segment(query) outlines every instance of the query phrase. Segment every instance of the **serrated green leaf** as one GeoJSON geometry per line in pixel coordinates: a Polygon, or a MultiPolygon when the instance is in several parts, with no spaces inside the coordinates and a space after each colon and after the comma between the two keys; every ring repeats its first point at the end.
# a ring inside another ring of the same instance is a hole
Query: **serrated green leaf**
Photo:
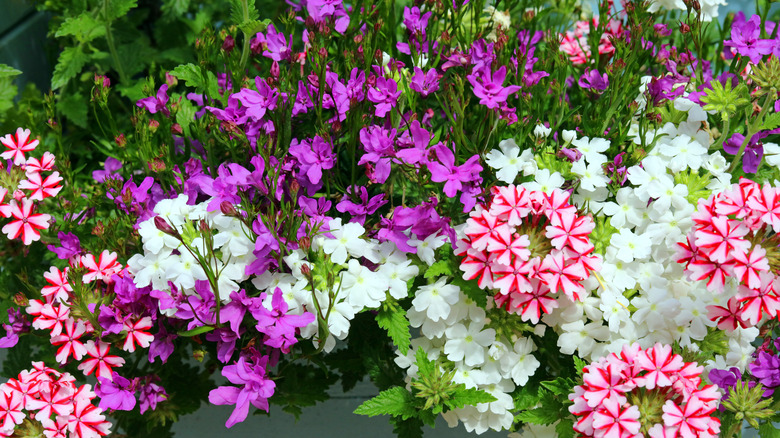
{"type": "Polygon", "coordinates": [[[179,332],[178,333],[179,336],[188,337],[190,337],[209,332],[215,329],[214,328],[213,326],[200,326],[202,327],[197,327],[193,329],[179,332]]]}
{"type": "Polygon", "coordinates": [[[105,18],[111,21],[123,16],[127,15],[129,11],[137,6],[137,0],[103,0],[107,2],[106,8],[105,10],[106,14],[105,18]]]}
{"type": "Polygon", "coordinates": [[[588,362],[575,355],[574,354],[573,358],[575,366],[575,372],[576,370],[578,376],[582,377],[584,367],[588,365],[588,362]]]}
{"type": "Polygon", "coordinates": [[[520,391],[514,395],[515,409],[518,410],[524,410],[532,407],[539,403],[539,399],[538,392],[531,386],[525,386],[520,389],[520,391]]]}
{"type": "Polygon", "coordinates": [[[187,137],[191,137],[190,129],[190,125],[193,123],[195,114],[196,114],[197,110],[189,99],[182,99],[180,103],[179,108],[176,114],[176,120],[178,124],[182,127],[183,133],[187,137]]]}
{"type": "Polygon", "coordinates": [[[418,367],[418,375],[422,378],[428,376],[433,376],[436,370],[436,366],[435,362],[428,359],[427,354],[421,346],[416,352],[415,357],[415,362],[418,367]]]}
{"type": "Polygon", "coordinates": [[[458,286],[467,297],[476,303],[479,307],[485,308],[487,304],[488,297],[487,292],[481,289],[476,285],[474,281],[467,281],[460,278],[455,278],[452,282],[452,284],[458,286]]]}
{"type": "Polygon", "coordinates": [[[553,410],[543,407],[524,411],[515,416],[515,419],[524,422],[542,425],[548,425],[553,423],[559,418],[559,414],[558,410],[553,410]]]}
{"type": "Polygon", "coordinates": [[[259,32],[264,32],[268,26],[272,21],[268,19],[263,20],[248,20],[241,23],[238,27],[247,35],[253,36],[259,32]]]}
{"type": "Polygon", "coordinates": [[[411,418],[416,416],[417,410],[414,405],[414,396],[403,387],[397,386],[383,391],[375,397],[366,401],[357,408],[354,412],[356,414],[369,416],[386,415],[397,416],[403,419],[411,418]]]}
{"type": "Polygon", "coordinates": [[[545,381],[541,382],[541,385],[556,395],[567,395],[573,392],[572,389],[575,385],[575,383],[571,378],[560,377],[556,379],[551,381],[545,381]]]}
{"type": "Polygon", "coordinates": [[[186,82],[188,86],[195,87],[203,87],[204,82],[202,77],[200,68],[192,63],[180,65],[173,69],[170,74],[186,82]]]}
{"type": "Polygon", "coordinates": [[[389,306],[383,305],[376,316],[376,321],[380,327],[387,331],[394,344],[402,354],[406,354],[410,348],[411,334],[409,330],[409,322],[403,308],[396,304],[389,306]]]}
{"type": "Polygon", "coordinates": [[[0,78],[11,77],[13,77],[18,75],[22,73],[22,71],[16,69],[8,65],[4,64],[0,64],[0,78]]]}
{"type": "Polygon", "coordinates": [[[761,438],[780,438],[780,431],[772,423],[768,422],[764,422],[759,425],[758,433],[761,438]]]}
{"type": "Polygon", "coordinates": [[[445,400],[445,405],[450,409],[456,409],[461,408],[467,405],[474,406],[480,403],[489,403],[497,400],[495,397],[483,390],[480,390],[476,388],[466,388],[463,386],[457,389],[453,395],[449,399],[445,400]]]}
{"type": "Polygon", "coordinates": [[[55,34],[56,37],[72,36],[82,43],[91,41],[98,37],[105,35],[106,31],[105,25],[91,16],[87,11],[77,16],[66,19],[59,27],[55,34]]]}
{"type": "Polygon", "coordinates": [[[780,127],[780,113],[773,113],[765,118],[762,128],[764,130],[772,130],[780,127]]]}
{"type": "Polygon", "coordinates": [[[442,276],[452,276],[453,274],[450,265],[449,260],[439,260],[432,265],[426,270],[424,274],[424,278],[436,278],[442,276]]]}
{"type": "Polygon", "coordinates": [[[411,418],[403,420],[399,417],[391,417],[390,422],[393,426],[393,433],[399,438],[423,438],[423,428],[422,430],[423,423],[419,418],[411,418]]]}
{"type": "Polygon", "coordinates": [[[60,55],[52,77],[51,87],[54,90],[58,89],[65,85],[70,79],[74,77],[82,70],[84,66],[89,60],[89,56],[83,52],[80,45],[67,47],[60,55]]]}
{"type": "Polygon", "coordinates": [[[5,112],[14,106],[14,99],[17,95],[18,91],[17,87],[12,83],[10,78],[4,78],[0,77],[0,123],[5,119],[5,112]]]}
{"type": "Polygon", "coordinates": [[[557,434],[557,438],[572,438],[576,435],[573,428],[574,424],[573,421],[569,419],[562,419],[555,427],[556,432],[557,434]]]}
{"type": "Polygon", "coordinates": [[[87,115],[88,109],[87,102],[84,96],[78,92],[74,94],[67,94],[58,101],[56,105],[57,110],[63,114],[66,118],[78,126],[83,128],[87,128],[87,115]]]}

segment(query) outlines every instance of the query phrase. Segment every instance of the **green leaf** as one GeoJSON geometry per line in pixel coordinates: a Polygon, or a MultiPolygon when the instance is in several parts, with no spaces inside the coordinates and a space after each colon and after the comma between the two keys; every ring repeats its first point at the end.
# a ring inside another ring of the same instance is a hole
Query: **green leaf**
{"type": "Polygon", "coordinates": [[[497,400],[495,397],[483,390],[480,390],[476,388],[466,388],[463,384],[451,397],[444,402],[449,409],[456,409],[461,408],[467,405],[475,406],[480,403],[489,403],[497,400]]]}
{"type": "Polygon", "coordinates": [[[587,362],[579,357],[580,356],[572,355],[573,358],[577,375],[581,377],[582,376],[584,367],[588,365],[588,362],[587,362]]]}
{"type": "Polygon", "coordinates": [[[248,20],[241,23],[238,27],[247,35],[254,36],[256,33],[265,31],[268,26],[272,21],[268,19],[260,21],[261,20],[248,20]]]}
{"type": "Polygon", "coordinates": [[[58,89],[65,85],[70,79],[74,77],[82,70],[84,66],[89,60],[89,56],[83,52],[80,45],[67,47],[60,55],[52,77],[51,87],[54,90],[58,89]]]}
{"type": "Polygon", "coordinates": [[[773,113],[765,118],[762,126],[762,130],[772,130],[780,127],[780,113],[773,113]]]}
{"type": "Polygon", "coordinates": [[[81,128],[87,128],[87,116],[88,108],[86,99],[81,93],[76,93],[74,94],[67,94],[58,101],[56,105],[57,110],[63,114],[66,118],[81,128]]]}
{"type": "Polygon", "coordinates": [[[443,275],[448,276],[453,276],[452,270],[450,268],[450,264],[449,260],[443,259],[436,262],[427,269],[424,274],[424,278],[435,278],[439,277],[443,275]]]}
{"type": "Polygon", "coordinates": [[[435,362],[428,359],[427,354],[421,346],[417,351],[415,355],[415,361],[418,368],[418,374],[421,379],[427,376],[433,376],[436,371],[436,366],[435,362]]]}
{"type": "Polygon", "coordinates": [[[10,109],[14,107],[14,99],[17,95],[18,91],[17,87],[13,84],[9,78],[4,78],[0,77],[0,123],[5,119],[5,112],[10,109]]]}
{"type": "Polygon", "coordinates": [[[193,329],[179,332],[178,333],[179,336],[188,337],[190,337],[209,332],[215,329],[214,328],[213,326],[200,326],[202,327],[197,327],[193,329]]]}
{"type": "Polygon", "coordinates": [[[23,72],[5,64],[0,64],[0,78],[11,77],[17,76],[18,75],[22,73],[23,72]]]}
{"type": "Polygon", "coordinates": [[[555,427],[556,432],[558,438],[574,438],[575,434],[573,427],[574,425],[573,421],[569,419],[562,419],[555,427]]]}
{"type": "MultiPolygon", "coordinates": [[[[521,412],[514,418],[520,421],[543,425],[549,425],[561,418],[563,406],[554,395],[540,387],[539,392],[540,398],[539,403],[539,407],[521,412]]],[[[568,415],[566,412],[564,415],[568,415]]]]}
{"type": "Polygon", "coordinates": [[[418,418],[411,418],[404,420],[399,417],[391,417],[390,422],[393,426],[393,433],[399,438],[423,438],[423,428],[422,430],[423,422],[418,418]]]}
{"type": "Polygon", "coordinates": [[[541,385],[556,395],[567,395],[573,392],[572,389],[575,385],[575,382],[571,378],[560,377],[551,381],[545,381],[541,382],[541,385]]]}
{"type": "Polygon", "coordinates": [[[189,99],[182,99],[180,103],[179,108],[176,114],[176,121],[182,128],[185,137],[191,137],[190,129],[190,125],[193,123],[195,114],[196,114],[197,110],[189,99]]]}
{"type": "Polygon", "coordinates": [[[106,31],[105,25],[94,18],[87,11],[77,16],[66,19],[59,27],[55,34],[56,37],[72,36],[82,43],[91,41],[96,38],[105,35],[106,31]]]}
{"type": "Polygon", "coordinates": [[[280,364],[284,371],[277,384],[271,403],[275,405],[282,405],[284,411],[292,414],[298,419],[302,412],[302,407],[313,406],[320,402],[325,401],[329,398],[328,389],[337,379],[337,375],[333,373],[328,373],[318,366],[295,363],[280,364]]]}
{"type": "Polygon", "coordinates": [[[410,347],[411,334],[409,330],[409,322],[403,308],[393,301],[383,304],[376,316],[376,321],[381,328],[387,331],[394,344],[402,354],[406,354],[410,347]]]}
{"type": "Polygon", "coordinates": [[[355,414],[371,416],[384,415],[400,416],[403,420],[417,416],[417,409],[414,405],[414,396],[403,387],[397,386],[381,392],[380,394],[373,398],[364,402],[354,412],[355,414]]]}
{"type": "Polygon", "coordinates": [[[764,422],[759,425],[758,433],[761,438],[780,438],[780,431],[772,423],[768,422],[764,422]]]}
{"type": "Polygon", "coordinates": [[[180,65],[171,71],[171,74],[181,80],[185,81],[187,86],[192,87],[201,92],[205,91],[209,97],[215,99],[219,98],[218,80],[211,71],[207,72],[205,79],[200,68],[194,64],[189,63],[180,65]]]}
{"type": "Polygon", "coordinates": [[[467,297],[476,303],[479,307],[485,308],[487,304],[487,292],[481,289],[477,286],[475,281],[467,281],[460,278],[456,278],[452,280],[452,284],[458,286],[467,297]]]}
{"type": "Polygon", "coordinates": [[[107,13],[105,18],[111,21],[123,16],[127,15],[129,11],[137,6],[137,0],[103,0],[108,3],[105,12],[107,13]]]}
{"type": "Polygon", "coordinates": [[[527,385],[520,389],[520,391],[514,394],[515,409],[520,410],[524,410],[532,407],[538,404],[539,400],[538,391],[535,390],[533,386],[527,385]]]}

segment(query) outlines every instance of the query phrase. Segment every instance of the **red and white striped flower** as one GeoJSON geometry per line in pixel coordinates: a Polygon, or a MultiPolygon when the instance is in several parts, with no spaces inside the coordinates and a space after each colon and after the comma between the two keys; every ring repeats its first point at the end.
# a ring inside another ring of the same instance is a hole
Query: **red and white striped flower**
{"type": "Polygon", "coordinates": [[[600,259],[592,254],[594,248],[588,237],[595,225],[591,217],[579,215],[575,207],[569,204],[569,193],[555,190],[549,194],[539,191],[530,191],[521,186],[510,186],[492,188],[492,198],[486,206],[477,206],[468,219],[464,231],[465,237],[458,242],[456,254],[464,257],[461,266],[464,280],[478,279],[478,287],[497,289],[496,302],[511,312],[519,314],[524,321],[538,322],[543,313],[548,313],[557,306],[556,295],[562,293],[577,301],[585,291],[583,281],[600,265],[600,259]]]}
{"type": "Polygon", "coordinates": [[[15,134],[8,134],[3,137],[0,137],[0,142],[9,149],[0,154],[3,159],[12,160],[16,166],[24,164],[26,160],[24,154],[35,149],[40,142],[36,139],[30,139],[31,130],[18,127],[15,134]]]}
{"type": "Polygon", "coordinates": [[[656,344],[645,351],[636,343],[630,346],[626,345],[619,354],[612,353],[585,367],[583,371],[583,385],[576,386],[569,398],[573,403],[568,410],[578,418],[573,428],[584,437],[592,438],[609,437],[634,437],[638,436],[708,438],[716,436],[720,428],[720,422],[713,414],[722,396],[715,385],[701,385],[701,373],[704,368],[693,362],[686,362],[667,345],[656,344]],[[651,422],[650,419],[657,419],[662,422],[651,422]]]}
{"type": "Polygon", "coordinates": [[[53,172],[44,179],[40,173],[31,173],[27,175],[27,179],[19,182],[18,188],[24,190],[30,190],[31,192],[29,199],[33,200],[42,201],[43,199],[55,196],[64,188],[58,184],[64,179],[57,172],[53,172]]]}
{"type": "Polygon", "coordinates": [[[18,202],[12,199],[10,203],[11,210],[11,214],[16,220],[7,224],[2,228],[2,232],[6,234],[10,240],[21,236],[22,240],[25,245],[30,245],[32,242],[40,239],[40,235],[39,230],[48,228],[51,216],[47,214],[33,214],[33,209],[34,205],[32,200],[28,198],[23,198],[18,202]]]}
{"type": "Polygon", "coordinates": [[[148,348],[150,344],[154,339],[154,336],[150,334],[147,330],[152,327],[152,321],[150,317],[146,316],[132,323],[125,321],[124,324],[124,329],[127,333],[123,347],[123,351],[134,352],[137,344],[143,348],[148,348]]]}
{"type": "Polygon", "coordinates": [[[121,264],[117,262],[117,254],[114,252],[109,252],[108,250],[104,250],[96,261],[94,254],[88,254],[81,257],[82,266],[86,267],[89,271],[89,272],[83,275],[83,282],[88,283],[96,279],[100,280],[107,283],[111,281],[111,276],[120,272],[123,268],[121,264]]]}
{"type": "Polygon", "coordinates": [[[65,333],[56,336],[52,336],[50,340],[51,344],[60,347],[57,352],[56,359],[60,364],[65,364],[71,355],[77,360],[81,360],[83,356],[87,354],[87,350],[84,344],[79,340],[87,331],[87,327],[85,323],[80,320],[77,321],[72,318],[68,318],[64,325],[65,333]]]}
{"type": "Polygon", "coordinates": [[[120,367],[126,363],[124,359],[118,356],[109,355],[110,344],[104,342],[99,340],[97,342],[90,340],[85,345],[86,351],[90,358],[83,361],[78,367],[86,375],[90,375],[93,371],[99,379],[101,377],[112,380],[112,368],[116,367],[120,367]]]}

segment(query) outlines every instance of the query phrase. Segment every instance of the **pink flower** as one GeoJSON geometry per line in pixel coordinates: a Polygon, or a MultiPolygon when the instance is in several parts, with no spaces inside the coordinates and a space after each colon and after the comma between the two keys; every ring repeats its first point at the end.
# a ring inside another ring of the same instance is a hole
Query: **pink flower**
{"type": "Polygon", "coordinates": [[[25,167],[25,171],[28,176],[33,173],[39,173],[45,171],[49,171],[53,170],[55,162],[55,157],[51,152],[46,151],[40,160],[34,157],[29,157],[26,161],[24,167],[25,167]]]}
{"type": "Polygon", "coordinates": [[[26,160],[24,154],[25,152],[29,152],[35,149],[40,142],[36,139],[31,140],[30,137],[31,131],[28,129],[23,129],[19,127],[14,135],[8,134],[0,138],[0,142],[10,150],[0,153],[0,157],[4,159],[12,159],[15,165],[20,165],[24,164],[26,160]]]}
{"type": "Polygon", "coordinates": [[[597,431],[599,436],[619,438],[631,437],[639,432],[641,425],[638,420],[640,415],[638,407],[631,405],[627,407],[622,407],[618,400],[614,398],[606,398],[602,405],[604,409],[595,412],[593,419],[593,428],[597,431]]]}
{"type": "Polygon", "coordinates": [[[48,286],[44,286],[41,291],[42,296],[51,302],[69,301],[70,295],[72,288],[68,283],[67,274],[67,267],[64,271],[60,271],[57,267],[52,266],[48,272],[44,273],[44,277],[49,284],[48,286]]]}
{"type": "Polygon", "coordinates": [[[80,438],[94,438],[106,436],[110,433],[111,423],[106,420],[102,410],[93,404],[89,398],[76,398],[74,405],[73,413],[69,416],[68,426],[68,430],[73,434],[80,438]]]}
{"type": "Polygon", "coordinates": [[[684,405],[680,406],[669,400],[664,404],[663,409],[664,413],[662,417],[666,426],[676,428],[678,432],[678,436],[682,438],[698,438],[700,433],[708,431],[710,427],[711,417],[708,415],[713,412],[697,397],[693,396],[684,405]]]}
{"type": "Polygon", "coordinates": [[[742,238],[749,232],[749,229],[737,220],[732,220],[725,217],[717,216],[712,218],[711,227],[704,228],[697,231],[695,243],[700,250],[706,253],[711,260],[722,263],[727,261],[731,255],[736,251],[746,252],[750,247],[750,242],[742,238]]]}
{"type": "Polygon", "coordinates": [[[148,348],[150,344],[154,339],[153,335],[146,331],[152,327],[152,322],[150,317],[146,316],[133,323],[124,322],[124,330],[128,332],[123,347],[123,351],[134,352],[136,344],[137,344],[143,348],[148,348]]]}
{"type": "Polygon", "coordinates": [[[118,356],[108,355],[110,344],[99,340],[97,342],[90,340],[85,344],[86,352],[90,357],[82,362],[78,367],[86,375],[90,375],[95,369],[97,378],[105,378],[110,380],[112,376],[112,367],[120,367],[125,363],[124,359],[118,356]]]}
{"type": "Polygon", "coordinates": [[[0,385],[0,422],[3,422],[0,426],[0,431],[6,431],[13,430],[17,424],[21,424],[26,416],[23,411],[24,405],[24,395],[20,392],[11,387],[6,384],[0,385]]]}
{"type": "Polygon", "coordinates": [[[748,326],[746,322],[741,319],[740,312],[740,308],[736,298],[732,296],[727,303],[727,307],[719,306],[707,306],[708,313],[708,317],[710,320],[718,322],[718,329],[730,332],[734,330],[738,327],[745,328],[748,326]]]}
{"type": "Polygon", "coordinates": [[[732,268],[734,272],[734,276],[744,284],[751,288],[757,288],[761,285],[760,273],[769,271],[769,263],[766,257],[766,250],[757,244],[750,253],[744,252],[735,252],[733,255],[734,259],[732,268]]]}
{"type": "Polygon", "coordinates": [[[87,352],[86,346],[78,339],[85,334],[87,330],[85,323],[80,320],[77,321],[72,318],[68,318],[64,325],[66,334],[62,335],[52,336],[50,342],[55,346],[60,345],[55,359],[61,364],[65,364],[68,358],[72,355],[76,360],[80,360],[87,352]]]}
{"type": "Polygon", "coordinates": [[[771,318],[775,317],[780,309],[780,300],[777,295],[778,279],[773,275],[769,273],[762,273],[760,277],[760,283],[759,287],[754,289],[746,286],[740,286],[739,291],[736,296],[737,300],[741,307],[740,316],[742,320],[747,322],[754,326],[758,324],[765,312],[771,318]]]}
{"type": "Polygon", "coordinates": [[[18,186],[19,189],[29,190],[33,191],[29,197],[32,200],[36,200],[41,201],[46,198],[55,196],[61,191],[63,187],[58,185],[63,179],[58,172],[54,172],[43,180],[40,173],[28,173],[27,177],[28,179],[21,181],[18,186]]]}
{"type": "Polygon", "coordinates": [[[104,282],[110,282],[111,276],[121,271],[123,266],[117,262],[117,254],[114,252],[109,252],[108,250],[104,250],[100,255],[98,260],[96,262],[94,255],[90,254],[82,256],[81,261],[82,265],[90,271],[83,276],[83,282],[88,283],[96,279],[98,279],[104,282]]]}
{"type": "Polygon", "coordinates": [[[681,356],[672,353],[672,347],[658,343],[654,346],[647,350],[645,354],[637,356],[636,363],[640,368],[649,372],[642,377],[643,386],[649,389],[654,389],[656,386],[661,387],[671,386],[672,382],[670,376],[681,369],[684,364],[681,356]]]}
{"type": "Polygon", "coordinates": [[[11,208],[11,214],[16,220],[7,224],[2,228],[2,232],[6,234],[9,239],[15,239],[21,235],[24,244],[29,246],[32,242],[40,239],[40,235],[39,230],[48,228],[51,216],[47,214],[32,214],[33,208],[33,200],[26,198],[21,198],[21,207],[16,200],[11,200],[10,206],[11,208]]]}

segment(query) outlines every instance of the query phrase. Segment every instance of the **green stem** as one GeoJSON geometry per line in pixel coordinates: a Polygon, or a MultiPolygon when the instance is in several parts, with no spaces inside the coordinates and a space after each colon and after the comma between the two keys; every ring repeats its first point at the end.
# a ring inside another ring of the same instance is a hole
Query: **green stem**
{"type": "Polygon", "coordinates": [[[111,28],[111,21],[108,14],[108,4],[110,0],[104,0],[103,4],[105,21],[106,35],[107,44],[114,64],[120,78],[120,82],[127,85],[127,77],[125,73],[116,49],[111,28]]]}
{"type": "MultiPolygon", "coordinates": [[[[240,63],[240,69],[243,75],[245,73],[245,69],[248,61],[250,49],[250,39],[251,35],[242,30],[244,37],[242,52],[240,63]]],[[[244,23],[249,20],[249,8],[247,0],[242,0],[242,9],[244,23]]]]}
{"type": "Polygon", "coordinates": [[[771,93],[766,95],[764,103],[758,116],[748,126],[748,130],[742,143],[737,153],[734,157],[728,171],[730,174],[735,169],[745,149],[751,138],[761,130],[764,116],[769,108],[773,104],[775,96],[771,93]]]}

